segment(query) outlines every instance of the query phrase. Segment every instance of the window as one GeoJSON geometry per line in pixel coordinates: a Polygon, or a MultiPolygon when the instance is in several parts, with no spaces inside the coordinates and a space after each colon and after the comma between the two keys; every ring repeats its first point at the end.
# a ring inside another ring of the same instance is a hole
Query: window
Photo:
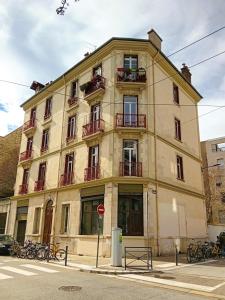
{"type": "Polygon", "coordinates": [[[45,110],[44,119],[48,119],[51,115],[52,103],[52,97],[51,97],[47,99],[46,98],[45,110]]]}
{"type": "Polygon", "coordinates": [[[31,156],[33,141],[33,137],[29,137],[27,140],[27,145],[26,150],[29,156],[29,153],[31,156]]]}
{"type": "Polygon", "coordinates": [[[138,97],[136,96],[124,96],[123,103],[123,114],[124,118],[123,122],[125,127],[136,127],[137,125],[137,121],[138,115],[137,117],[138,111],[138,97]]]}
{"type": "Polygon", "coordinates": [[[124,140],[123,143],[123,175],[126,176],[137,176],[137,170],[138,152],[138,141],[136,140],[124,140]]]}
{"type": "Polygon", "coordinates": [[[93,77],[100,76],[102,76],[102,65],[101,64],[93,68],[93,77]]]}
{"type": "Polygon", "coordinates": [[[98,165],[98,161],[99,157],[98,158],[99,150],[99,145],[95,145],[97,146],[90,147],[89,150],[89,167],[96,167],[98,165]]]}
{"type": "Polygon", "coordinates": [[[65,160],[65,174],[72,174],[73,172],[74,155],[74,154],[75,153],[69,153],[71,154],[67,154],[65,160]]]}
{"type": "Polygon", "coordinates": [[[218,160],[217,158],[217,164],[219,164],[218,167],[219,169],[223,169],[224,167],[224,159],[223,158],[219,158],[218,160]]]}
{"type": "Polygon", "coordinates": [[[40,207],[36,207],[35,209],[34,218],[33,230],[33,234],[37,234],[39,233],[40,223],[41,209],[40,207]]]}
{"type": "Polygon", "coordinates": [[[136,55],[125,55],[124,58],[124,68],[127,69],[136,69],[134,70],[138,69],[138,56],[136,55]]]}
{"type": "Polygon", "coordinates": [[[225,143],[220,143],[218,144],[211,144],[212,153],[213,152],[224,152],[225,150],[225,143]]]}
{"type": "Polygon", "coordinates": [[[91,120],[89,121],[93,122],[98,121],[100,118],[100,104],[99,103],[92,106],[91,107],[91,120]]]}
{"type": "Polygon", "coordinates": [[[73,98],[77,97],[78,87],[78,81],[76,80],[77,81],[73,81],[71,85],[71,97],[73,98]]]}
{"type": "Polygon", "coordinates": [[[219,223],[224,224],[225,224],[225,210],[220,210],[218,213],[219,219],[219,223]]]}
{"type": "Polygon", "coordinates": [[[143,185],[138,185],[120,184],[118,190],[118,227],[122,228],[122,234],[125,236],[143,236],[143,185]]]}
{"type": "Polygon", "coordinates": [[[74,139],[75,137],[75,131],[76,121],[76,117],[75,115],[68,118],[67,136],[67,141],[71,139],[74,139]]]}
{"type": "Polygon", "coordinates": [[[43,152],[47,150],[48,150],[49,134],[49,129],[45,129],[44,131],[43,129],[42,139],[41,152],[43,152]]]}
{"type": "Polygon", "coordinates": [[[68,204],[63,204],[62,207],[61,225],[61,233],[63,234],[68,233],[69,229],[69,217],[70,205],[68,204]]]}
{"type": "Polygon", "coordinates": [[[29,184],[28,183],[29,171],[29,169],[24,169],[23,176],[22,184],[25,185],[29,184]]]}
{"type": "Polygon", "coordinates": [[[4,234],[5,232],[6,218],[7,220],[7,213],[0,213],[0,234],[4,234]]]}
{"type": "Polygon", "coordinates": [[[177,85],[173,84],[173,99],[175,103],[179,105],[179,90],[177,85]]]}
{"type": "Polygon", "coordinates": [[[183,165],[183,159],[182,157],[177,155],[177,179],[182,180],[184,180],[183,165]]]}
{"type": "Polygon", "coordinates": [[[216,186],[219,187],[222,185],[222,177],[220,176],[216,176],[215,180],[216,182],[216,186]]]}
{"type": "Polygon", "coordinates": [[[36,117],[36,107],[31,109],[30,119],[33,125],[34,125],[34,124],[36,117]]]}
{"type": "Polygon", "coordinates": [[[46,166],[46,162],[42,163],[39,165],[39,168],[38,181],[40,181],[44,183],[45,181],[46,166]]]}
{"type": "Polygon", "coordinates": [[[99,217],[97,211],[97,206],[100,204],[104,204],[103,196],[95,196],[91,197],[87,197],[82,199],[82,213],[81,230],[81,234],[84,235],[94,235],[98,233],[98,222],[99,222],[100,230],[101,235],[103,231],[103,220],[101,219],[99,220],[99,217]]]}
{"type": "Polygon", "coordinates": [[[175,119],[175,138],[180,141],[181,141],[181,124],[180,119],[179,121],[176,117],[175,119]]]}

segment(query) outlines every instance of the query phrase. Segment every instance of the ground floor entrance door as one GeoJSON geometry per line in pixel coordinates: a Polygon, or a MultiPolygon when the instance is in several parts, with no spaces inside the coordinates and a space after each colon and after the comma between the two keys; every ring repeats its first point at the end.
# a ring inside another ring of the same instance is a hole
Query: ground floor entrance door
{"type": "Polygon", "coordinates": [[[25,237],[26,227],[27,221],[25,220],[20,220],[18,221],[17,234],[17,238],[16,238],[18,242],[22,245],[24,244],[25,237]]]}
{"type": "Polygon", "coordinates": [[[45,215],[44,226],[43,239],[43,243],[46,244],[50,243],[51,230],[52,224],[53,209],[52,204],[53,206],[53,201],[51,200],[49,200],[46,206],[45,215]]]}

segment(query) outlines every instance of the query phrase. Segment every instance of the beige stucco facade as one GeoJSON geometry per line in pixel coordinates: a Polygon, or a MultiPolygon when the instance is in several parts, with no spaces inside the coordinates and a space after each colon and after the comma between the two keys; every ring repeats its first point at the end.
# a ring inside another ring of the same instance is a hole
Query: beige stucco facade
{"type": "Polygon", "coordinates": [[[139,194],[143,208],[143,234],[134,236],[123,236],[123,246],[152,246],[155,253],[161,254],[173,251],[175,241],[184,250],[189,239],[195,238],[202,239],[206,238],[206,219],[204,193],[201,172],[201,159],[197,111],[197,102],[201,99],[200,95],[149,40],[118,39],[113,38],[59,78],[41,90],[23,104],[25,113],[24,122],[29,121],[31,109],[36,107],[36,125],[32,132],[23,134],[21,144],[21,153],[25,151],[28,137],[33,135],[33,158],[18,163],[14,198],[12,202],[11,216],[12,222],[11,233],[15,235],[19,216],[15,212],[23,201],[28,208],[26,215],[26,238],[42,242],[43,238],[47,201],[53,200],[52,210],[51,239],[64,245],[68,245],[71,253],[91,255],[96,254],[96,234],[81,234],[82,212],[82,200],[100,196],[104,198],[105,213],[103,221],[103,233],[100,240],[100,255],[111,256],[111,229],[118,226],[118,200],[121,195],[129,196],[129,191],[139,194]],[[69,107],[68,102],[72,82],[77,79],[79,87],[91,80],[93,67],[102,64],[102,75],[105,79],[105,87],[101,94],[97,91],[85,98],[83,92],[78,88],[78,103],[73,107],[69,107]],[[123,96],[138,96],[138,114],[146,116],[146,126],[117,127],[115,122],[117,112],[123,114],[123,96]],[[123,140],[136,140],[138,149],[138,161],[142,166],[142,174],[137,176],[121,176],[120,164],[123,160],[123,140]],[[146,82],[117,82],[116,71],[124,64],[124,55],[138,56],[138,67],[146,69],[146,82]],[[91,105],[100,102],[101,118],[104,122],[104,130],[82,138],[82,126],[89,120],[91,105]],[[93,180],[84,181],[84,171],[88,166],[89,148],[99,144],[99,155],[100,177],[93,180]],[[65,156],[74,151],[74,183],[60,187],[60,177],[64,172],[65,156]],[[37,179],[40,162],[46,162],[45,186],[43,190],[34,192],[34,186],[37,179]],[[76,114],[76,138],[66,143],[68,118],[76,114]],[[49,143],[47,152],[40,154],[43,130],[49,127],[49,143]],[[24,195],[19,194],[25,168],[29,168],[28,189],[24,195]],[[63,205],[69,205],[67,233],[62,233],[62,223],[63,205]],[[46,99],[52,96],[52,107],[51,116],[47,121],[43,120],[46,99]],[[175,117],[181,120],[182,141],[175,139],[174,121],[175,117]],[[177,156],[182,157],[184,175],[182,180],[177,180],[177,156]],[[38,232],[34,232],[35,208],[40,208],[38,232]],[[179,105],[175,104],[173,98],[173,83],[179,88],[179,105]]]}

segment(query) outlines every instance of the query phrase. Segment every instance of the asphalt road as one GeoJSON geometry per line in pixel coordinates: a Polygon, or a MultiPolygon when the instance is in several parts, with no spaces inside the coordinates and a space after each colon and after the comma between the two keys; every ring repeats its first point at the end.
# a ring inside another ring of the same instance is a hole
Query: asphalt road
{"type": "Polygon", "coordinates": [[[198,296],[167,289],[156,287],[149,285],[113,277],[80,272],[76,270],[49,264],[44,264],[39,262],[28,260],[14,259],[4,256],[0,256],[0,300],[26,300],[30,299],[35,300],[48,300],[93,299],[111,299],[115,300],[144,299],[161,299],[194,300],[207,299],[204,297],[198,296]],[[73,287],[74,291],[63,291],[60,287],[73,287]]]}

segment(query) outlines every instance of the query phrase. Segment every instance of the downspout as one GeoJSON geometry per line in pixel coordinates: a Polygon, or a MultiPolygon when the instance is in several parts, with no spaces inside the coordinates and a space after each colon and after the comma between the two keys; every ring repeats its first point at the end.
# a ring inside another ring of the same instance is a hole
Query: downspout
{"type": "Polygon", "coordinates": [[[154,126],[153,124],[154,136],[154,153],[155,169],[155,173],[156,191],[155,197],[156,201],[156,238],[157,252],[157,256],[160,256],[159,233],[159,217],[158,212],[159,214],[158,203],[158,181],[157,162],[157,146],[156,137],[157,139],[156,132],[156,114],[155,95],[155,67],[154,69],[155,64],[155,60],[159,53],[159,50],[157,50],[157,53],[153,57],[152,72],[153,90],[153,118],[154,126]]]}
{"type": "MultiPolygon", "coordinates": [[[[60,175],[62,159],[61,158],[63,142],[64,135],[63,134],[64,120],[65,114],[66,96],[66,86],[65,75],[63,75],[64,87],[65,91],[64,96],[63,113],[62,121],[61,132],[61,139],[60,150],[60,154],[58,166],[58,179],[57,184],[59,185],[60,179],[60,175]]],[[[57,204],[58,200],[58,196],[59,190],[58,191],[59,186],[58,187],[56,192],[55,205],[54,221],[53,228],[53,241],[55,241],[55,234],[56,220],[57,204]]]]}

